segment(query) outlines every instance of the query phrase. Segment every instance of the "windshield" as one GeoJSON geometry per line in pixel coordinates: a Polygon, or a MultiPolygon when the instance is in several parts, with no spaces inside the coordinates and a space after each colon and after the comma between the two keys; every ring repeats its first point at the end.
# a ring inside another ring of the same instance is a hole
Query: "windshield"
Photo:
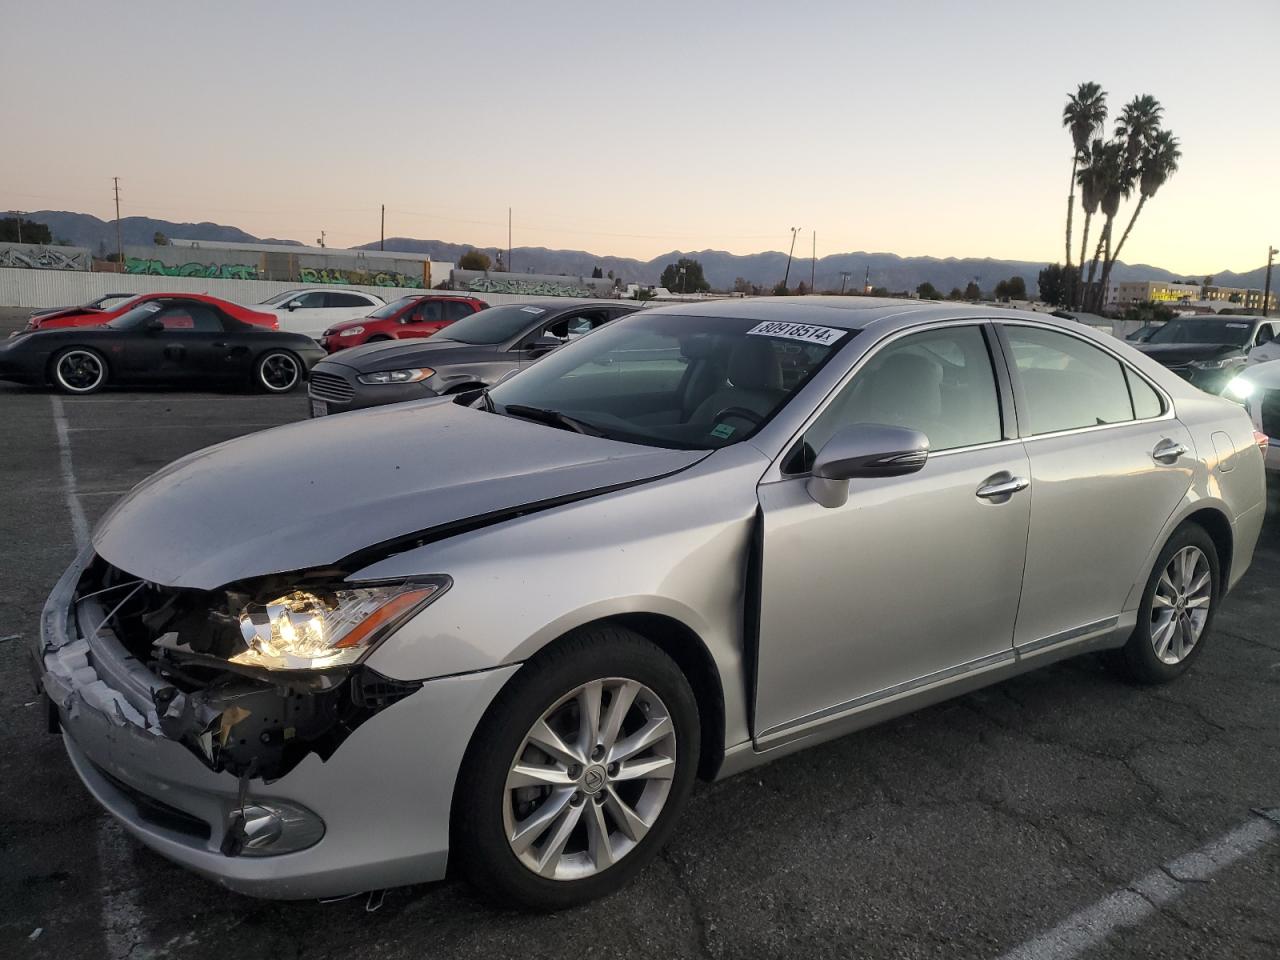
{"type": "Polygon", "coordinates": [[[1226,321],[1214,318],[1175,318],[1150,335],[1146,342],[1154,344],[1165,343],[1226,344],[1242,347],[1248,339],[1253,324],[1248,321],[1226,321]]]}
{"type": "Polygon", "coordinates": [[[379,308],[368,315],[368,319],[385,319],[393,317],[402,309],[406,306],[420,299],[422,296],[405,296],[391,302],[379,308]]]}
{"type": "Polygon", "coordinates": [[[148,319],[161,310],[163,305],[156,301],[150,301],[142,304],[109,321],[106,326],[115,329],[129,329],[137,327],[145,323],[148,319]]]}
{"type": "Polygon", "coordinates": [[[282,304],[297,295],[301,291],[295,290],[288,290],[275,295],[259,303],[265,306],[272,306],[282,304]]]}
{"type": "Polygon", "coordinates": [[[485,309],[453,323],[445,330],[443,336],[450,340],[471,344],[497,344],[507,342],[548,312],[545,308],[532,305],[506,305],[485,309]]]}
{"type": "Polygon", "coordinates": [[[564,426],[613,439],[676,449],[714,449],[744,440],[766,423],[855,332],[844,329],[738,319],[645,312],[622,318],[559,350],[491,391],[495,412],[564,426]]]}

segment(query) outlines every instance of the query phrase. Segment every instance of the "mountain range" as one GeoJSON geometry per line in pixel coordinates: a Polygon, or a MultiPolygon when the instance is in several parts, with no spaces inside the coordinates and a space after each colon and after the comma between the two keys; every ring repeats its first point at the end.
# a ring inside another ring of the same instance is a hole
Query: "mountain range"
{"type": "MultiPolygon", "coordinates": [[[[979,258],[904,257],[884,252],[851,252],[819,257],[812,269],[816,289],[841,289],[843,271],[848,271],[847,287],[857,289],[868,275],[872,285],[895,291],[913,290],[927,280],[944,293],[955,287],[963,288],[972,280],[988,292],[998,281],[1020,276],[1032,290],[1046,262],[979,258]]],[[[515,247],[511,262],[516,271],[555,275],[588,276],[596,266],[628,282],[655,284],[665,266],[683,256],[699,260],[709,283],[716,289],[731,289],[738,278],[769,288],[784,277],[788,255],[775,251],[743,255],[714,250],[672,251],[646,261],[573,250],[558,250],[541,247],[515,247]]],[[[125,217],[119,222],[125,245],[150,245],[156,233],[183,239],[298,245],[298,241],[256,237],[236,227],[209,222],[181,223],[142,217],[125,217]]],[[[80,213],[47,210],[24,213],[24,218],[47,224],[55,239],[76,246],[112,250],[116,241],[115,222],[80,213]]],[[[1152,265],[1117,263],[1112,274],[1115,280],[1202,280],[1210,274],[1219,286],[1263,287],[1265,266],[1239,274],[1228,270],[1191,275],[1176,273],[1152,265]]],[[[495,256],[495,248],[395,236],[385,241],[385,250],[429,254],[435,261],[456,262],[466,250],[479,249],[495,256]]],[[[796,257],[791,266],[790,284],[809,283],[812,268],[809,258],[796,257]]],[[[378,241],[358,245],[357,249],[377,249],[378,241]]]]}

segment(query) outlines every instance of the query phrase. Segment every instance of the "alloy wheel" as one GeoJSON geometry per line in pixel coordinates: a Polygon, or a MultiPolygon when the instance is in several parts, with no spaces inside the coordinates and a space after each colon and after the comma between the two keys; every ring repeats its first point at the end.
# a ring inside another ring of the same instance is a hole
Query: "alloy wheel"
{"type": "Polygon", "coordinates": [[[1166,664],[1175,666],[1186,658],[1199,640],[1206,624],[1212,599],[1212,574],[1208,558],[1198,546],[1185,546],[1173,555],[1157,582],[1151,605],[1151,639],[1157,659],[1166,664]]]}
{"type": "Polygon", "coordinates": [[[666,803],[676,771],[676,731],[666,706],[650,688],[636,681],[617,677],[592,681],[577,687],[546,710],[525,736],[509,768],[503,798],[503,822],[511,850],[525,867],[542,877],[557,880],[577,880],[600,873],[634,850],[657,821],[666,803]]]}
{"type": "Polygon", "coordinates": [[[299,371],[297,360],[287,354],[279,353],[274,353],[267,356],[262,362],[260,373],[261,380],[266,387],[272,391],[283,392],[290,390],[298,383],[299,371]]]}
{"type": "Polygon", "coordinates": [[[58,359],[55,372],[59,384],[69,391],[78,393],[92,391],[100,385],[105,375],[105,367],[102,361],[96,354],[86,350],[69,350],[58,359]]]}

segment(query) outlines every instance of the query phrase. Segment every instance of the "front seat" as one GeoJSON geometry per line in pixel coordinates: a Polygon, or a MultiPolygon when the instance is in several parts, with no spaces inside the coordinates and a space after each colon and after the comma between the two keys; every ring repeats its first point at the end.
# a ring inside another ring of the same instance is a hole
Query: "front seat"
{"type": "Polygon", "coordinates": [[[943,372],[936,362],[917,354],[893,353],[875,368],[868,372],[861,389],[854,392],[840,419],[842,423],[875,423],[905,427],[922,431],[929,435],[939,431],[942,411],[941,385],[943,372]]]}
{"type": "Polygon", "coordinates": [[[748,336],[735,346],[730,356],[728,367],[729,387],[721,387],[699,404],[689,422],[696,423],[712,422],[720,411],[733,407],[741,407],[756,413],[762,418],[769,415],[785,396],[780,365],[773,347],[767,339],[748,336]]]}

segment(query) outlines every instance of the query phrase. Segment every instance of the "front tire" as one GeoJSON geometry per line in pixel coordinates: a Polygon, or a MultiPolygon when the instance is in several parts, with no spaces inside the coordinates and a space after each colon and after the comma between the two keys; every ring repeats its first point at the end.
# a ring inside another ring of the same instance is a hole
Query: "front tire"
{"type": "Polygon", "coordinates": [[[260,357],[255,366],[255,385],[265,392],[276,394],[289,393],[298,387],[303,378],[303,366],[298,357],[289,351],[279,350],[271,350],[260,357]]]}
{"type": "Polygon", "coordinates": [[[1144,685],[1166,684],[1184,673],[1201,654],[1211,629],[1221,593],[1219,561],[1215,543],[1204,528],[1189,522],[1176,530],[1160,553],[1144,591],[1135,628],[1127,643],[1110,658],[1111,665],[1126,679],[1144,685]]]}
{"type": "Polygon", "coordinates": [[[50,367],[52,379],[56,388],[62,392],[75,395],[85,395],[95,393],[104,387],[108,378],[108,367],[105,358],[96,351],[86,347],[72,347],[59,352],[54,358],[50,367]]]}
{"type": "Polygon", "coordinates": [[[636,633],[607,623],[571,634],[527,662],[496,698],[475,733],[454,792],[453,857],[473,885],[498,902],[545,910],[565,909],[614,892],[631,880],[659,851],[687,800],[697,769],[700,744],[698,710],[687,678],[665,653],[636,633]]]}

